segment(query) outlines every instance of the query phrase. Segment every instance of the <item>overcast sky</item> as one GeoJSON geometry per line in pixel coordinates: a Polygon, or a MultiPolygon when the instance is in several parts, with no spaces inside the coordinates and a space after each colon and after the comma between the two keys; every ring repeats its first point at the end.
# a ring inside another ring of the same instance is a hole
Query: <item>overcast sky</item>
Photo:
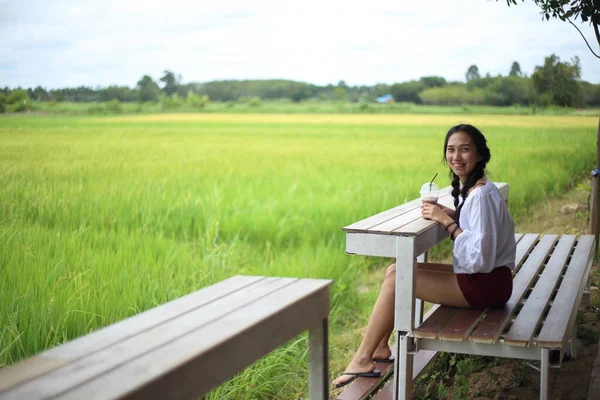
{"type": "MultiPolygon", "coordinates": [[[[401,82],[436,74],[450,80],[463,80],[468,67],[475,63],[482,74],[507,74],[513,61],[518,61],[523,72],[529,75],[553,52],[566,62],[576,55],[581,59],[582,79],[600,84],[600,60],[591,55],[579,33],[570,24],[560,21],[542,21],[539,10],[531,0],[509,8],[504,0],[371,0],[367,1],[309,0],[296,1],[266,0],[0,0],[0,86],[57,88],[84,85],[95,87],[113,84],[133,86],[145,73],[158,80],[166,68],[181,75],[184,83],[228,79],[290,79],[323,85],[343,80],[350,85],[401,82]]],[[[580,27],[592,45],[597,45],[590,26],[583,23],[580,27]]]]}

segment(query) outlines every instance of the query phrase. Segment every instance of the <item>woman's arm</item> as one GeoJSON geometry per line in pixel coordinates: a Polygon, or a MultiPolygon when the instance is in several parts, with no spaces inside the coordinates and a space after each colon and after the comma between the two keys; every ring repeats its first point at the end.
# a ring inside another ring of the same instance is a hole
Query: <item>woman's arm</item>
{"type": "Polygon", "coordinates": [[[438,204],[438,207],[443,211],[449,216],[454,219],[456,214],[456,212],[454,209],[438,204]]]}

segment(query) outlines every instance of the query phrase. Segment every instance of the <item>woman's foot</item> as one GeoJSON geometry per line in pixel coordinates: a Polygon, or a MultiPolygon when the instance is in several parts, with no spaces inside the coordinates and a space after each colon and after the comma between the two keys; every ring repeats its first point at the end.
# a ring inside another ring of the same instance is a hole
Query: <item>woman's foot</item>
{"type": "Polygon", "coordinates": [[[390,348],[386,345],[387,346],[382,346],[377,348],[374,352],[373,356],[373,360],[389,360],[392,354],[392,352],[390,348]]]}
{"type": "Polygon", "coordinates": [[[353,374],[360,373],[370,373],[375,371],[375,365],[371,357],[361,357],[355,356],[350,362],[347,366],[343,375],[341,375],[332,382],[333,388],[338,388],[343,386],[356,378],[353,374]]]}

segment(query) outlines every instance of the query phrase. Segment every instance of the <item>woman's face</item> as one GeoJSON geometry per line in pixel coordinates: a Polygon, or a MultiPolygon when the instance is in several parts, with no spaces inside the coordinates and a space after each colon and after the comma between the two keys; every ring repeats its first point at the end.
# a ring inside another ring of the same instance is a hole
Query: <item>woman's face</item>
{"type": "Polygon", "coordinates": [[[471,138],[466,132],[458,131],[450,136],[446,149],[446,159],[448,164],[464,185],[468,176],[474,168],[477,163],[481,158],[478,153],[476,148],[471,138]]]}

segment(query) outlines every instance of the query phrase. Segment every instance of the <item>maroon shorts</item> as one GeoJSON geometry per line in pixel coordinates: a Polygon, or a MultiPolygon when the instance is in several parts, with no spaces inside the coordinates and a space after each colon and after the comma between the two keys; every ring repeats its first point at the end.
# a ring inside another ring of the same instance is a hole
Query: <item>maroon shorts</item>
{"type": "Polygon", "coordinates": [[[512,293],[513,282],[512,281],[512,271],[506,266],[495,267],[490,273],[456,274],[459,286],[465,298],[471,307],[476,308],[501,307],[508,301],[512,293]]]}

